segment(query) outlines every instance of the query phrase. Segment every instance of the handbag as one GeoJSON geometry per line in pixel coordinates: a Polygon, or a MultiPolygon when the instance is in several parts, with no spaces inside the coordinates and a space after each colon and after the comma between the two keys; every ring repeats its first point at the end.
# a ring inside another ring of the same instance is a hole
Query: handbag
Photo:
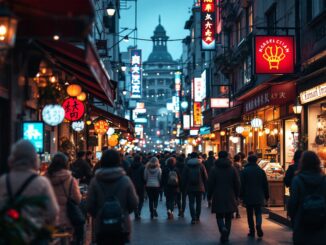
{"type": "Polygon", "coordinates": [[[69,189],[68,195],[63,185],[63,187],[64,193],[67,198],[66,208],[67,214],[67,216],[71,223],[74,227],[82,225],[86,224],[85,223],[85,216],[82,211],[80,207],[71,197],[73,181],[73,179],[71,179],[69,189]]]}

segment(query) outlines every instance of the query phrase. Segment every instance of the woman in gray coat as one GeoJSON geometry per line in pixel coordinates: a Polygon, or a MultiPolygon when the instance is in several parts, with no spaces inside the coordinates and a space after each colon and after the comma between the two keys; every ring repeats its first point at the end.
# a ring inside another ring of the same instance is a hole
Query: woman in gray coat
{"type": "MultiPolygon", "coordinates": [[[[293,241],[295,245],[303,245],[307,244],[312,245],[322,245],[326,244],[326,222],[324,217],[323,224],[318,228],[316,227],[312,229],[305,224],[303,217],[303,203],[305,198],[310,194],[318,195],[326,200],[326,181],[321,169],[321,162],[316,153],[309,151],[305,151],[302,156],[299,165],[299,173],[293,178],[291,189],[292,190],[288,206],[288,213],[291,218],[293,229],[293,241]]],[[[317,214],[318,218],[323,216],[321,212],[317,214]]]]}
{"type": "Polygon", "coordinates": [[[236,211],[237,207],[238,199],[240,191],[240,183],[239,176],[237,170],[233,167],[231,162],[228,158],[228,154],[225,150],[218,153],[219,159],[215,162],[215,166],[211,171],[208,180],[208,200],[212,200],[212,213],[215,213],[219,230],[221,234],[221,243],[227,242],[230,232],[231,226],[232,214],[236,211]]]}

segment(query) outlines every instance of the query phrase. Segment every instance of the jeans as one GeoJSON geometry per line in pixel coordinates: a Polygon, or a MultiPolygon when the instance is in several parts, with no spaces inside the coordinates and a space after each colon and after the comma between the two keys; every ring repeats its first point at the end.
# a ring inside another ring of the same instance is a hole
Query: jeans
{"type": "Polygon", "coordinates": [[[188,192],[189,202],[189,207],[191,216],[193,220],[198,220],[200,216],[201,212],[202,194],[202,192],[190,192],[189,194],[188,192]],[[196,208],[195,206],[196,204],[196,208]]]}
{"type": "Polygon", "coordinates": [[[217,213],[216,216],[217,223],[219,231],[220,231],[221,234],[223,230],[223,228],[226,228],[228,232],[227,236],[229,236],[231,230],[232,218],[233,213],[217,213]]]}
{"type": "Polygon", "coordinates": [[[149,208],[152,215],[154,211],[155,210],[156,210],[158,205],[159,191],[160,189],[157,187],[147,187],[146,189],[149,201],[149,208]]]}
{"type": "Polygon", "coordinates": [[[247,207],[246,205],[247,217],[248,225],[250,230],[252,231],[256,230],[255,229],[254,219],[253,216],[255,212],[256,220],[256,227],[261,227],[262,223],[262,213],[261,206],[259,205],[248,205],[247,207]]]}
{"type": "Polygon", "coordinates": [[[137,212],[140,216],[143,205],[144,201],[144,190],[136,190],[137,192],[137,194],[139,198],[139,202],[137,210],[137,212]]]}
{"type": "Polygon", "coordinates": [[[170,191],[165,193],[166,195],[166,204],[167,210],[173,212],[174,208],[177,198],[177,194],[179,193],[176,192],[170,191]]]}
{"type": "Polygon", "coordinates": [[[180,211],[184,212],[186,207],[186,196],[187,196],[186,192],[181,192],[177,194],[177,204],[179,211],[180,211]]]}

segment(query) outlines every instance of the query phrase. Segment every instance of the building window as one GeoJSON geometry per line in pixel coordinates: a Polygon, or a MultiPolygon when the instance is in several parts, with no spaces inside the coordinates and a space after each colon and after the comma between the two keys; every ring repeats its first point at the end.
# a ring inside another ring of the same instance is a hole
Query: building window
{"type": "Polygon", "coordinates": [[[267,31],[269,35],[277,34],[276,33],[276,4],[272,4],[274,5],[267,11],[265,15],[266,17],[267,27],[267,31]]]}
{"type": "Polygon", "coordinates": [[[247,34],[251,33],[253,30],[253,7],[252,5],[248,5],[250,6],[246,9],[247,13],[247,34]]]}
{"type": "Polygon", "coordinates": [[[153,87],[154,85],[155,87],[155,80],[154,79],[150,79],[149,82],[149,86],[153,87]]]}
{"type": "Polygon", "coordinates": [[[306,4],[307,14],[307,22],[311,21],[313,19],[323,12],[326,8],[326,0],[307,0],[306,4]]]}
{"type": "Polygon", "coordinates": [[[244,61],[243,66],[243,82],[245,86],[247,84],[250,83],[251,79],[251,68],[252,70],[251,56],[248,56],[246,60],[244,61]]]}
{"type": "Polygon", "coordinates": [[[239,18],[236,23],[236,43],[239,44],[242,39],[241,32],[242,34],[241,29],[241,18],[239,18]]]}
{"type": "Polygon", "coordinates": [[[164,80],[159,80],[158,83],[159,86],[163,86],[164,84],[164,80]]]}

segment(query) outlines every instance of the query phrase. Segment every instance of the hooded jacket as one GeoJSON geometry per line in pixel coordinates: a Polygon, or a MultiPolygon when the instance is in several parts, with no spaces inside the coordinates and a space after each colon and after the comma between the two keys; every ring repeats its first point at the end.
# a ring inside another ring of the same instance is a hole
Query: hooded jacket
{"type": "Polygon", "coordinates": [[[236,211],[237,205],[237,201],[239,196],[240,190],[240,181],[237,170],[233,167],[231,161],[226,158],[219,158],[216,162],[210,173],[208,181],[208,190],[207,194],[208,200],[212,200],[212,213],[217,213],[221,214],[228,213],[232,213],[236,211]]]}
{"type": "Polygon", "coordinates": [[[131,223],[129,214],[137,209],[138,203],[138,197],[136,193],[135,189],[130,178],[126,174],[122,167],[113,167],[111,168],[101,168],[96,171],[95,176],[91,181],[88,192],[87,203],[87,209],[91,216],[95,218],[95,233],[96,235],[98,230],[100,219],[98,215],[100,210],[103,206],[106,201],[106,197],[110,194],[114,192],[114,196],[119,200],[124,216],[123,233],[129,237],[131,230],[131,223]]]}
{"type": "Polygon", "coordinates": [[[206,170],[204,166],[198,158],[191,158],[193,159],[189,159],[185,167],[184,168],[182,175],[182,180],[183,188],[181,188],[187,191],[185,192],[205,192],[205,185],[207,181],[208,178],[206,170]],[[189,180],[190,179],[191,171],[196,171],[196,168],[199,168],[199,175],[200,173],[199,183],[196,185],[192,185],[189,180]]]}
{"type": "Polygon", "coordinates": [[[326,200],[326,178],[320,173],[309,171],[304,171],[295,176],[292,182],[291,190],[292,190],[290,198],[288,205],[288,213],[291,218],[291,220],[293,227],[293,240],[295,243],[302,244],[317,245],[326,244],[326,226],[319,230],[308,230],[303,227],[301,223],[301,217],[302,201],[307,194],[311,194],[315,192],[324,196],[326,200]]]}
{"type": "Polygon", "coordinates": [[[155,164],[149,163],[145,169],[144,174],[144,178],[146,183],[146,187],[160,187],[162,172],[160,166],[159,168],[159,164],[155,164]]]}
{"type": "Polygon", "coordinates": [[[80,203],[81,199],[81,195],[78,184],[75,178],[73,178],[70,171],[63,169],[59,171],[50,176],[47,176],[49,179],[51,183],[59,205],[60,209],[59,216],[56,223],[59,226],[63,227],[72,228],[72,226],[68,217],[67,216],[67,211],[66,206],[68,198],[71,181],[73,181],[72,184],[71,195],[70,197],[78,204],[80,203]]]}

